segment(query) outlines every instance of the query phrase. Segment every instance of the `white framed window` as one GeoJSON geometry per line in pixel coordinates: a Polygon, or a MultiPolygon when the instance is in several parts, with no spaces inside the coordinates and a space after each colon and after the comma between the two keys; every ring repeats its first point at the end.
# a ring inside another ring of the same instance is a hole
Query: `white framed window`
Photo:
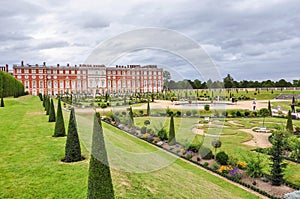
{"type": "Polygon", "coordinates": [[[130,88],[131,86],[131,81],[129,79],[127,82],[127,87],[130,88]]]}
{"type": "Polygon", "coordinates": [[[77,88],[81,88],[81,82],[79,80],[77,83],[77,88]]]}
{"type": "Polygon", "coordinates": [[[39,88],[43,88],[43,81],[39,81],[39,88]]]}
{"type": "Polygon", "coordinates": [[[40,69],[39,72],[41,75],[43,72],[43,70],[40,69]]]}
{"type": "Polygon", "coordinates": [[[105,88],[105,81],[103,79],[101,83],[103,88],[104,86],[105,88]]]}
{"type": "Polygon", "coordinates": [[[70,88],[70,82],[68,81],[66,81],[66,88],[70,88]]]}
{"type": "Polygon", "coordinates": [[[75,81],[72,81],[72,88],[73,90],[76,86],[75,87],[76,83],[75,81]]]}
{"type": "Polygon", "coordinates": [[[75,70],[73,70],[72,69],[71,74],[75,74],[75,70]]]}
{"type": "Polygon", "coordinates": [[[63,70],[61,70],[60,69],[59,74],[63,74],[63,70]]]}
{"type": "Polygon", "coordinates": [[[118,88],[122,87],[121,86],[121,80],[118,80],[118,88]]]}
{"type": "Polygon", "coordinates": [[[60,81],[60,88],[64,88],[64,81],[60,81]]]}
{"type": "Polygon", "coordinates": [[[28,74],[29,72],[29,70],[27,69],[25,69],[25,74],[28,74]]]}
{"type": "Polygon", "coordinates": [[[108,80],[108,87],[111,87],[111,82],[112,81],[108,80]]]}
{"type": "Polygon", "coordinates": [[[125,88],[126,86],[126,80],[122,80],[122,87],[125,88]]]}
{"type": "Polygon", "coordinates": [[[54,88],[58,88],[58,84],[57,81],[54,81],[54,88]]]}
{"type": "Polygon", "coordinates": [[[20,79],[21,79],[21,75],[18,75],[17,78],[20,79]]]}
{"type": "Polygon", "coordinates": [[[32,82],[32,88],[34,88],[35,90],[36,86],[36,81],[34,79],[32,82]]]}
{"type": "Polygon", "coordinates": [[[25,81],[25,88],[28,89],[29,87],[29,81],[25,81]]]}
{"type": "Polygon", "coordinates": [[[28,75],[25,75],[25,79],[28,79],[28,75]]]}
{"type": "Polygon", "coordinates": [[[48,88],[51,88],[51,81],[48,81],[47,84],[48,84],[48,88]]]}
{"type": "Polygon", "coordinates": [[[21,73],[21,69],[17,69],[17,73],[21,73]]]}

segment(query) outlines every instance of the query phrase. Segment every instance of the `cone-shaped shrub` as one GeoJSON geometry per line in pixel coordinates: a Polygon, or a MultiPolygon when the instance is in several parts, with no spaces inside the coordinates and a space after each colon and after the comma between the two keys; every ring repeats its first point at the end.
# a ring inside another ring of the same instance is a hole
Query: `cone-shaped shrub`
{"type": "Polygon", "coordinates": [[[269,116],[272,116],[272,113],[270,100],[269,99],[268,104],[269,116]]]}
{"type": "Polygon", "coordinates": [[[38,95],[41,101],[43,101],[43,97],[41,93],[38,94],[38,95]]]}
{"type": "Polygon", "coordinates": [[[170,121],[169,136],[168,141],[169,145],[173,145],[176,144],[175,131],[174,124],[174,120],[173,115],[172,113],[170,121]]]}
{"type": "Polygon", "coordinates": [[[105,145],[101,121],[99,123],[95,114],[94,119],[94,123],[92,141],[92,150],[89,167],[88,188],[88,192],[87,199],[99,199],[114,198],[114,192],[113,187],[110,170],[105,145]]]}
{"type": "Polygon", "coordinates": [[[55,114],[55,110],[53,100],[52,98],[51,101],[49,111],[49,120],[47,121],[51,122],[55,122],[56,121],[55,114]]]}
{"type": "Polygon", "coordinates": [[[134,121],[132,108],[130,105],[129,112],[129,125],[132,126],[134,125],[134,121]]]}
{"type": "Polygon", "coordinates": [[[45,95],[43,95],[43,106],[45,109],[45,103],[46,99],[45,95]]]}
{"type": "Polygon", "coordinates": [[[61,102],[59,97],[58,103],[57,114],[56,120],[54,133],[53,137],[61,137],[65,136],[65,129],[64,120],[61,107],[61,102]]]}
{"type": "Polygon", "coordinates": [[[150,104],[148,99],[147,108],[147,116],[150,116],[150,104]]]}
{"type": "Polygon", "coordinates": [[[0,107],[4,107],[4,100],[2,96],[1,98],[1,103],[0,107]]]}
{"type": "Polygon", "coordinates": [[[293,125],[292,120],[291,111],[289,110],[287,118],[287,122],[286,127],[287,131],[292,132],[293,132],[293,125]]]}
{"type": "Polygon", "coordinates": [[[82,160],[80,144],[77,130],[77,126],[76,121],[74,108],[72,108],[70,113],[70,117],[69,121],[67,138],[66,142],[65,151],[65,158],[61,161],[68,162],[74,162],[82,160]]]}

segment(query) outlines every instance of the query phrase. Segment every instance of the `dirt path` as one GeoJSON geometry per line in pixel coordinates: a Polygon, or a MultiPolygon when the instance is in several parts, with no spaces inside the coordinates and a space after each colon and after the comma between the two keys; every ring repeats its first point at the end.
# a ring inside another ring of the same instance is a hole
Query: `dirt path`
{"type": "Polygon", "coordinates": [[[240,130],[247,133],[251,134],[254,137],[251,139],[252,140],[242,143],[250,146],[254,146],[262,148],[267,148],[273,145],[269,142],[268,137],[272,134],[270,133],[263,133],[255,132],[251,129],[238,129],[240,130]]]}

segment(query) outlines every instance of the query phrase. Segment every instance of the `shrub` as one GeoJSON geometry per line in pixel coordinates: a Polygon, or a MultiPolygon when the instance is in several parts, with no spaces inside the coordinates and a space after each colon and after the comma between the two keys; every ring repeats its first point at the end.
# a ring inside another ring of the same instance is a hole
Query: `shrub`
{"type": "Polygon", "coordinates": [[[158,131],[158,136],[160,140],[165,141],[163,140],[168,140],[167,132],[166,129],[163,128],[158,131]]]}
{"type": "Polygon", "coordinates": [[[192,110],[192,115],[195,116],[196,116],[198,112],[196,111],[198,110],[192,110]]]}
{"type": "Polygon", "coordinates": [[[53,137],[62,137],[66,135],[65,133],[65,129],[64,120],[61,107],[61,101],[59,97],[58,102],[57,115],[56,120],[54,133],[53,137]]]}
{"type": "Polygon", "coordinates": [[[210,149],[206,147],[201,147],[199,151],[199,154],[202,159],[208,160],[212,159],[213,155],[211,149],[210,149]]]}
{"type": "Polygon", "coordinates": [[[143,134],[147,133],[147,127],[143,126],[141,129],[141,134],[143,134]]]}
{"type": "Polygon", "coordinates": [[[94,123],[92,139],[92,151],[89,165],[88,188],[87,197],[88,199],[97,198],[114,198],[114,193],[109,164],[106,151],[101,123],[99,124],[97,119],[98,118],[94,117],[94,123]]]}
{"type": "Polygon", "coordinates": [[[249,111],[245,111],[244,114],[247,118],[250,114],[250,112],[249,111]]]}
{"type": "Polygon", "coordinates": [[[181,111],[177,111],[176,114],[177,117],[180,117],[181,115],[181,111]]]}
{"type": "Polygon", "coordinates": [[[186,157],[187,159],[191,159],[193,156],[193,152],[191,151],[187,151],[186,153],[186,157]]]}
{"type": "Polygon", "coordinates": [[[186,116],[191,116],[192,112],[191,114],[191,111],[187,111],[186,114],[186,116]]]}
{"type": "Polygon", "coordinates": [[[205,112],[206,111],[209,111],[210,109],[210,105],[206,104],[204,107],[205,112]]]}
{"type": "Polygon", "coordinates": [[[107,108],[107,104],[104,102],[103,101],[100,105],[100,107],[104,109],[105,108],[107,108]]]}
{"type": "Polygon", "coordinates": [[[150,121],[149,120],[145,120],[144,123],[144,125],[147,125],[145,126],[150,125],[150,121]]]}
{"type": "Polygon", "coordinates": [[[238,117],[241,117],[242,115],[242,113],[238,110],[236,113],[237,118],[238,117]]]}
{"type": "Polygon", "coordinates": [[[228,157],[229,158],[227,154],[223,151],[219,152],[216,154],[216,161],[222,165],[227,165],[228,161],[228,157]]]}
{"type": "Polygon", "coordinates": [[[77,127],[75,115],[74,108],[72,108],[70,113],[70,117],[69,122],[68,131],[65,149],[65,158],[62,160],[65,162],[74,162],[82,160],[80,144],[77,129],[77,127]]]}
{"type": "Polygon", "coordinates": [[[208,162],[204,162],[203,165],[204,167],[208,167],[209,163],[208,162]]]}
{"type": "Polygon", "coordinates": [[[232,117],[236,117],[237,116],[237,112],[235,110],[231,110],[233,111],[230,111],[230,113],[232,117]]]}
{"type": "Polygon", "coordinates": [[[139,114],[142,116],[144,113],[144,111],[143,110],[139,110],[139,114]]]}
{"type": "Polygon", "coordinates": [[[169,134],[168,141],[169,145],[172,145],[176,144],[175,130],[174,123],[174,119],[172,114],[170,120],[169,134]]]}
{"type": "Polygon", "coordinates": [[[247,165],[246,163],[242,161],[238,161],[237,164],[238,168],[241,169],[246,169],[247,165]]]}

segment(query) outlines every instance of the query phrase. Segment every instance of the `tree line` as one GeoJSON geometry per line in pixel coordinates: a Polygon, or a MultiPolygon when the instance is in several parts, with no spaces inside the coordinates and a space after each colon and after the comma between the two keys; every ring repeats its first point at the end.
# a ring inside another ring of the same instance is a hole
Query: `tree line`
{"type": "Polygon", "coordinates": [[[18,97],[24,95],[24,87],[22,83],[6,72],[0,71],[0,97],[2,98],[11,96],[18,97]]]}
{"type": "Polygon", "coordinates": [[[219,88],[263,88],[282,87],[300,87],[300,79],[298,80],[294,80],[291,82],[284,80],[286,79],[281,79],[277,81],[268,80],[260,81],[254,81],[250,80],[250,81],[247,80],[237,81],[232,78],[230,74],[228,74],[222,81],[218,80],[214,81],[210,79],[206,81],[201,81],[198,79],[192,80],[184,79],[186,80],[177,81],[171,80],[167,78],[165,78],[165,87],[169,89],[198,89],[219,88]]]}

